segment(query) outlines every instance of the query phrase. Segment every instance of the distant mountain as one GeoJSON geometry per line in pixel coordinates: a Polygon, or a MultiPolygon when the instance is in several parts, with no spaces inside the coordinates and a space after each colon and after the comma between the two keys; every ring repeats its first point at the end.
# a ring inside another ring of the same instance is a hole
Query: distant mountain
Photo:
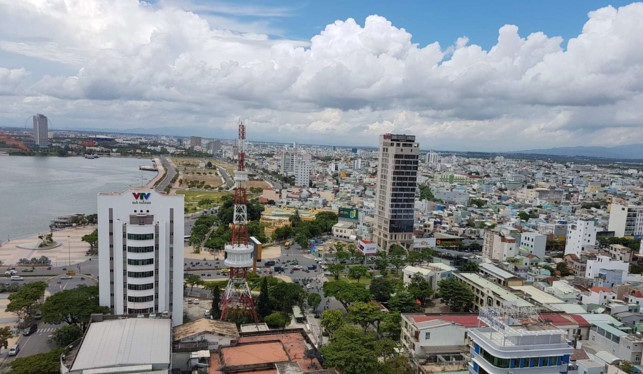
{"type": "Polygon", "coordinates": [[[643,143],[634,144],[610,147],[589,146],[567,147],[563,147],[544,149],[537,149],[517,151],[510,153],[525,154],[538,154],[560,156],[568,156],[572,157],[576,156],[619,159],[643,159],[643,143]]]}

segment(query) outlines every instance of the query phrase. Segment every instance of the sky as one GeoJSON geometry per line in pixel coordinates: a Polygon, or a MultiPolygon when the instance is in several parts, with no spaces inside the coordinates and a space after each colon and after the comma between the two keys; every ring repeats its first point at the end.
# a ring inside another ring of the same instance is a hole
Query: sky
{"type": "Polygon", "coordinates": [[[248,141],[268,141],[351,146],[377,146],[380,133],[414,134],[422,149],[495,152],[573,146],[614,146],[643,142],[643,2],[589,0],[491,1],[365,0],[283,1],[133,0],[0,0],[0,127],[31,127],[31,115],[42,112],[50,119],[50,128],[129,132],[234,139],[239,119],[246,124],[248,141]]]}

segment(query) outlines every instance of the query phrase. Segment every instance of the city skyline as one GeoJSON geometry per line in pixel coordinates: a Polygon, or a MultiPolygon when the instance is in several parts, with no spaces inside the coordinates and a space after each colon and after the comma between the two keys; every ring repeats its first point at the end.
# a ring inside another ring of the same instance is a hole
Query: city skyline
{"type": "Polygon", "coordinates": [[[0,126],[20,126],[35,113],[44,113],[58,129],[111,130],[173,135],[182,134],[233,139],[238,117],[254,129],[248,138],[288,142],[334,144],[341,146],[373,146],[383,132],[415,134],[422,148],[496,152],[583,145],[617,146],[643,138],[641,122],[643,82],[639,73],[643,60],[639,52],[643,3],[595,1],[560,5],[550,2],[520,6],[504,1],[483,6],[474,2],[440,5],[409,1],[396,6],[362,2],[294,5],[288,2],[251,2],[241,6],[225,2],[152,1],[117,0],[107,3],[88,1],[78,4],[40,4],[36,2],[3,2],[0,18],[0,126]],[[477,11],[468,16],[459,8],[477,11]]]}

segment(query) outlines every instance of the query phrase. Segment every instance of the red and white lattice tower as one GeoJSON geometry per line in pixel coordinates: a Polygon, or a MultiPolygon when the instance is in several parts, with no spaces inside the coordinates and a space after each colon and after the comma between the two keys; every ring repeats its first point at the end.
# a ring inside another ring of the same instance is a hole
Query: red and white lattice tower
{"type": "Polygon", "coordinates": [[[225,245],[226,258],[224,264],[230,267],[229,280],[221,301],[221,320],[225,319],[230,316],[231,311],[237,309],[245,310],[256,323],[258,319],[253,299],[247,281],[248,269],[253,266],[253,246],[249,245],[247,213],[246,184],[248,180],[248,175],[245,169],[245,126],[240,121],[238,133],[238,167],[234,177],[235,182],[234,205],[232,228],[232,239],[230,244],[225,245]]]}

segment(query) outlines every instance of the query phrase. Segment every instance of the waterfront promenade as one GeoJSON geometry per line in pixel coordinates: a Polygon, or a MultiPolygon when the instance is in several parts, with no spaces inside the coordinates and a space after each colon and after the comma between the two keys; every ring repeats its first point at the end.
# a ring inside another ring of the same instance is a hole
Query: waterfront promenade
{"type": "Polygon", "coordinates": [[[30,259],[45,256],[49,258],[52,266],[57,267],[79,264],[87,260],[86,252],[89,248],[89,244],[81,240],[83,236],[91,233],[96,227],[94,224],[89,226],[71,228],[53,232],[53,240],[59,244],[55,247],[50,249],[34,249],[40,241],[37,234],[27,238],[17,239],[13,239],[0,245],[0,260],[3,266],[17,265],[18,261],[22,258],[30,259]]]}

